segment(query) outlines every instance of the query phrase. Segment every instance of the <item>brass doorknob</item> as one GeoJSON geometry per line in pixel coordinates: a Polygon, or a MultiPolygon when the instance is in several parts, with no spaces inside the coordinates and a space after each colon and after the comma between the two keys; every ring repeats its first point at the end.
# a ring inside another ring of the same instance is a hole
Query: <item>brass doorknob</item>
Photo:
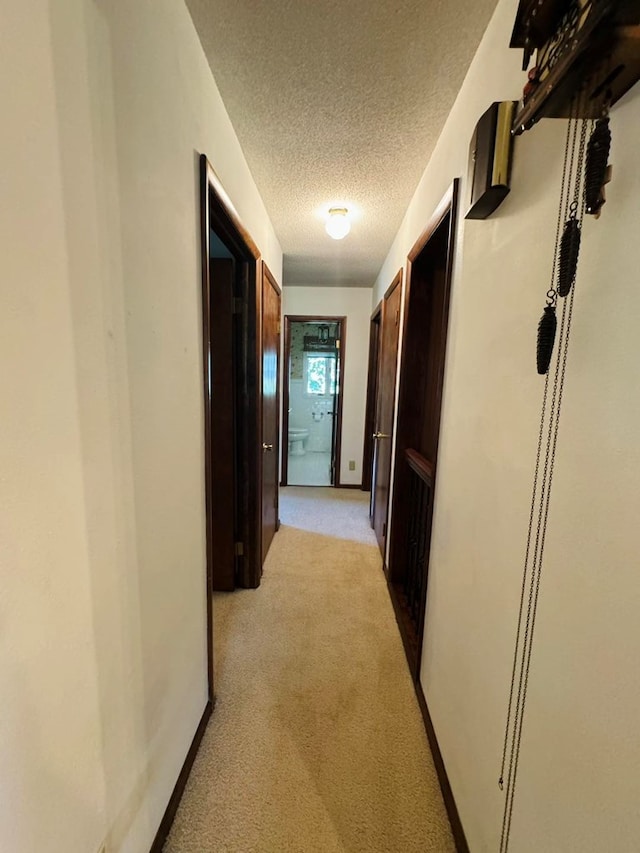
{"type": "Polygon", "coordinates": [[[379,432],[375,432],[372,437],[376,440],[392,437],[388,434],[386,434],[379,432]]]}
{"type": "Polygon", "coordinates": [[[273,451],[273,444],[269,444],[263,443],[262,445],[263,451],[268,452],[273,451]]]}

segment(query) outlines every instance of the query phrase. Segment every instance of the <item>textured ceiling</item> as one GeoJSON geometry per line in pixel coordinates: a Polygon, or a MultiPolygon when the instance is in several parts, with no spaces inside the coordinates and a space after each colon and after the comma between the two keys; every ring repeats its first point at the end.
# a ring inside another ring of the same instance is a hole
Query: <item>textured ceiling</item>
{"type": "Polygon", "coordinates": [[[186,0],[222,96],[284,252],[284,285],[372,286],[387,253],[496,4],[496,0],[186,0]],[[352,231],[343,241],[334,241],[325,234],[323,213],[333,202],[343,202],[354,211],[352,231]]]}

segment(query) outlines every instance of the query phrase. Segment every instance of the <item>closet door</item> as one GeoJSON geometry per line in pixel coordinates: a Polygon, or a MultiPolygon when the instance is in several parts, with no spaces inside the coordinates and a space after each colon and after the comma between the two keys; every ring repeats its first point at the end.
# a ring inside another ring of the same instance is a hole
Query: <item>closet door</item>
{"type": "Polygon", "coordinates": [[[386,547],[387,525],[390,495],[391,458],[398,347],[402,273],[400,271],[385,294],[382,308],[381,339],[376,399],[376,410],[374,436],[374,469],[372,502],[373,500],[373,526],[381,552],[384,559],[386,547]]]}

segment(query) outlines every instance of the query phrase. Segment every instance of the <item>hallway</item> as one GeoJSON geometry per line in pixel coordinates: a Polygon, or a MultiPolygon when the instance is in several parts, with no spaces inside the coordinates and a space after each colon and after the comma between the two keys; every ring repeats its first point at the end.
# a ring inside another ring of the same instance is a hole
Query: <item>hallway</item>
{"type": "Polygon", "coordinates": [[[281,528],[267,557],[261,589],[218,594],[214,602],[216,706],[164,851],[170,853],[337,853],[344,851],[374,851],[378,853],[447,852],[455,848],[380,563],[380,555],[367,517],[368,495],[360,491],[289,487],[281,491],[281,528]]]}

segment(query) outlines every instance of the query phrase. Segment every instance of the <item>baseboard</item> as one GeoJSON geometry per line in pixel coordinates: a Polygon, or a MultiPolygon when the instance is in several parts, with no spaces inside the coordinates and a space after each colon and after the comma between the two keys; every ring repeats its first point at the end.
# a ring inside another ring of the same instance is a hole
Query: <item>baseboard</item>
{"type": "MultiPolygon", "coordinates": [[[[332,487],[339,489],[352,489],[363,490],[362,484],[347,484],[337,483],[332,487]]],[[[306,484],[298,484],[294,487],[299,488],[315,488],[318,486],[310,486],[306,484]]],[[[280,487],[284,488],[288,486],[288,483],[280,482],[280,487]]]]}
{"type": "Polygon", "coordinates": [[[419,678],[419,673],[421,654],[421,647],[417,636],[406,614],[406,609],[403,605],[396,590],[395,586],[391,580],[388,568],[386,574],[387,585],[398,628],[405,652],[407,663],[412,678],[416,684],[419,678]]]}
{"type": "Polygon", "coordinates": [[[170,831],[188,780],[191,770],[209,720],[213,711],[214,702],[209,700],[206,706],[174,788],[149,853],[161,853],[170,831]]]}
{"type": "Polygon", "coordinates": [[[418,678],[415,684],[416,694],[422,715],[438,778],[443,798],[451,826],[457,853],[469,853],[469,849],[444,764],[422,687],[418,678]]]}

